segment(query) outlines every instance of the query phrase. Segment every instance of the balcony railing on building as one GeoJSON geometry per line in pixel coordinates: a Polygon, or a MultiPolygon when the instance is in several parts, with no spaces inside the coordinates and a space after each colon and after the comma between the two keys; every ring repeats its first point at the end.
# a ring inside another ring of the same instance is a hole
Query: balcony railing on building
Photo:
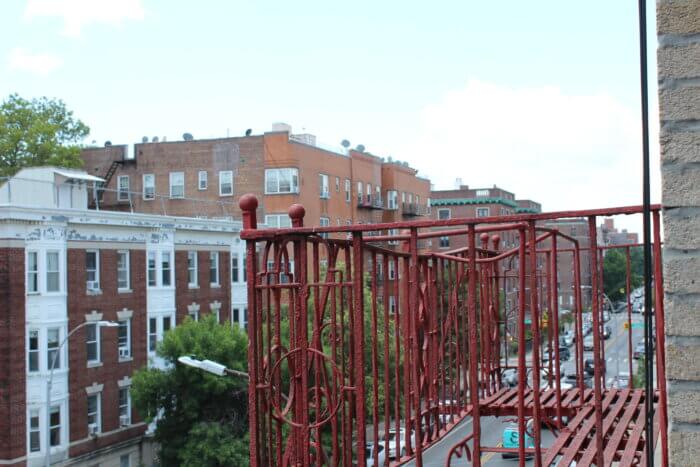
{"type": "Polygon", "coordinates": [[[402,214],[405,216],[424,216],[428,214],[428,209],[426,206],[415,203],[408,203],[404,202],[402,205],[402,214]]]}
{"type": "Polygon", "coordinates": [[[361,198],[359,197],[357,198],[358,204],[357,203],[358,208],[371,209],[384,209],[383,199],[376,197],[367,196],[361,198]]]}

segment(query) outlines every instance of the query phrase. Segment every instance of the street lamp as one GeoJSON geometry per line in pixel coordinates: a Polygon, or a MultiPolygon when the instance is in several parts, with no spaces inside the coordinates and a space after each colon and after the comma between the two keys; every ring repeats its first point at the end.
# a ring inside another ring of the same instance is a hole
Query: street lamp
{"type": "Polygon", "coordinates": [[[218,376],[223,376],[227,374],[244,378],[249,379],[249,374],[244,372],[227,368],[226,366],[214,361],[206,359],[204,360],[199,360],[189,356],[182,356],[177,359],[181,364],[202,370],[218,376]]]}
{"type": "Polygon", "coordinates": [[[104,320],[93,322],[87,321],[76,326],[73,330],[69,332],[61,342],[52,359],[49,377],[47,384],[46,398],[45,431],[46,437],[45,441],[46,443],[45,466],[50,467],[51,462],[50,455],[51,445],[50,438],[51,434],[50,427],[50,422],[51,392],[52,382],[55,366],[62,349],[65,344],[74,333],[80,329],[88,325],[94,324],[100,327],[119,327],[118,323],[111,321],[105,321],[104,320]]]}

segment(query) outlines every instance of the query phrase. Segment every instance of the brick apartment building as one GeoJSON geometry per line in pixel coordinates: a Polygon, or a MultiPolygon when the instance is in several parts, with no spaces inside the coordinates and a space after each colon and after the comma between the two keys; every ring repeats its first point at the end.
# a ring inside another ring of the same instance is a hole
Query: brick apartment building
{"type": "Polygon", "coordinates": [[[626,228],[619,231],[614,224],[614,219],[610,218],[604,219],[603,223],[597,228],[598,241],[599,245],[609,246],[620,245],[638,244],[639,242],[638,234],[633,232],[628,232],[626,228]]]}
{"type": "Polygon", "coordinates": [[[417,171],[404,163],[388,162],[359,148],[329,147],[318,143],[315,136],[308,134],[292,134],[292,128],[285,124],[275,124],[272,131],[257,135],[207,140],[143,143],[130,146],[111,146],[85,149],[82,153],[87,173],[104,178],[106,191],[97,199],[100,209],[114,209],[157,214],[241,218],[236,200],[245,193],[254,193],[260,201],[258,219],[272,227],[290,226],[287,209],[294,203],[302,203],[306,210],[305,225],[314,226],[386,222],[410,219],[428,214],[430,182],[417,176],[417,171]]]}
{"type": "Polygon", "coordinates": [[[41,466],[48,446],[54,465],[107,466],[135,466],[150,463],[148,428],[132,408],[129,390],[132,372],[147,365],[163,366],[155,354],[156,345],[165,332],[188,316],[199,318],[199,314],[216,313],[220,321],[245,326],[247,300],[242,265],[243,244],[238,237],[240,223],[229,221],[88,210],[88,188],[96,179],[85,172],[44,167],[23,170],[0,186],[0,209],[3,219],[0,237],[0,292],[7,307],[0,326],[3,357],[0,361],[4,383],[0,385],[0,464],[20,466],[41,466]],[[48,407],[46,401],[51,361],[56,361],[48,407]],[[96,323],[105,320],[119,324],[115,327],[103,327],[96,323]],[[72,330],[77,330],[62,349],[60,344],[72,330]]]}

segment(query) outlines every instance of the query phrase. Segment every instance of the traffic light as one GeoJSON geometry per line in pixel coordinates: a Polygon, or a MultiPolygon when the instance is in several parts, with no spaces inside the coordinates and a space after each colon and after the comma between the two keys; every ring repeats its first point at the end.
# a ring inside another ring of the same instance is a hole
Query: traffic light
{"type": "Polygon", "coordinates": [[[629,328],[629,322],[624,322],[623,326],[625,330],[628,330],[629,328]]]}

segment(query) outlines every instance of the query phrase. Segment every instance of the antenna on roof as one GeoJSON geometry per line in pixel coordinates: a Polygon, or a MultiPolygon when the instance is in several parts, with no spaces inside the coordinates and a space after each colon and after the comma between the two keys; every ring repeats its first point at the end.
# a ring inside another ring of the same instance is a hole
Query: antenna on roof
{"type": "Polygon", "coordinates": [[[245,131],[245,136],[250,136],[252,133],[252,128],[251,130],[250,128],[245,131]]]}
{"type": "Polygon", "coordinates": [[[349,140],[345,139],[344,138],[341,142],[341,146],[345,148],[348,148],[350,145],[351,144],[349,140]]]}
{"type": "Polygon", "coordinates": [[[192,141],[193,139],[193,135],[187,132],[182,135],[184,141],[192,141]]]}

